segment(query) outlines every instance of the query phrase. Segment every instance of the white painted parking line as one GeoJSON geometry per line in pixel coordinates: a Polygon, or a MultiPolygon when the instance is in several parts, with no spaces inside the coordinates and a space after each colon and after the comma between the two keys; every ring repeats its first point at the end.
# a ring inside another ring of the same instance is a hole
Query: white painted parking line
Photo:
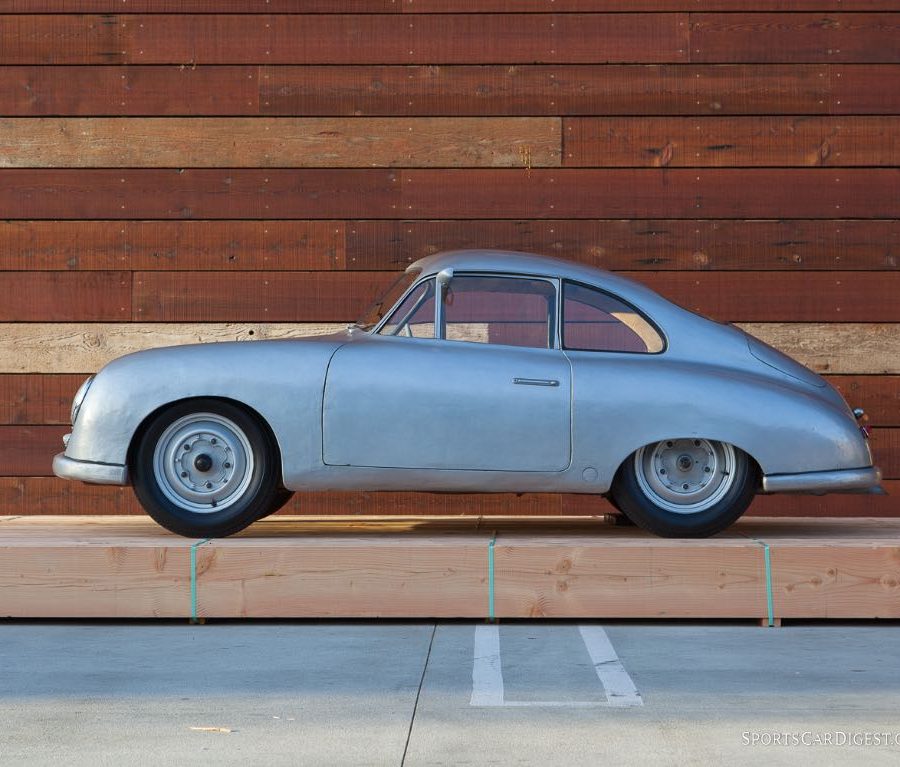
{"type": "Polygon", "coordinates": [[[581,625],[579,629],[598,676],[603,686],[610,706],[622,707],[641,706],[643,702],[637,689],[618,657],[605,631],[599,626],[587,626],[581,625]]]}
{"type": "Polygon", "coordinates": [[[579,630],[607,699],[606,703],[594,701],[506,701],[504,693],[499,626],[495,624],[480,624],[475,626],[471,706],[482,707],[569,707],[573,708],[602,707],[631,707],[644,705],[642,699],[632,680],[619,659],[605,631],[600,626],[580,626],[579,630]]]}
{"type": "Polygon", "coordinates": [[[470,705],[475,706],[504,706],[504,691],[500,651],[499,626],[486,625],[476,625],[475,629],[473,670],[472,674],[473,684],[470,705]]]}

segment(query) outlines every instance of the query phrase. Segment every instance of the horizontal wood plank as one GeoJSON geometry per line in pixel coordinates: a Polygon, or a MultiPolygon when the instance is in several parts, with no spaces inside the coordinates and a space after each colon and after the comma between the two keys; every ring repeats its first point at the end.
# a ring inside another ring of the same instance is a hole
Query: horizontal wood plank
{"type": "Polygon", "coordinates": [[[273,221],[225,220],[221,221],[0,221],[0,270],[104,270],[113,269],[152,270],[197,270],[272,269],[325,270],[346,268],[344,221],[273,221]]]}
{"type": "Polygon", "coordinates": [[[298,167],[543,167],[560,165],[561,131],[559,118],[254,118],[0,118],[0,167],[176,167],[298,167]]]}
{"type": "Polygon", "coordinates": [[[111,15],[0,15],[0,64],[178,64],[374,64],[541,63],[674,62],[687,61],[688,27],[687,14],[469,14],[402,15],[392,14],[218,14],[213,25],[207,16],[186,14],[111,15]]]}
{"type": "Polygon", "coordinates": [[[345,324],[301,323],[256,323],[252,324],[230,323],[178,324],[141,323],[117,323],[0,323],[0,373],[74,373],[93,372],[117,357],[142,349],[185,344],[221,341],[250,341],[270,338],[277,339],[332,333],[345,328],[345,324]]]}
{"type": "Polygon", "coordinates": [[[454,169],[432,170],[281,169],[201,169],[179,170],[139,169],[6,169],[0,169],[0,205],[6,219],[161,218],[289,218],[540,218],[900,218],[900,168],[695,169],[454,169]]]}
{"type": "MultiPolygon", "coordinates": [[[[353,321],[395,277],[383,272],[274,272],[256,271],[213,274],[206,272],[136,272],[134,280],[134,319],[142,321],[171,322],[249,321],[353,321]]],[[[683,307],[722,321],[788,322],[824,322],[836,319],[848,322],[900,322],[900,272],[819,272],[797,273],[771,272],[666,272],[624,272],[683,307]]]]}
{"type": "MultiPolygon", "coordinates": [[[[421,257],[447,249],[488,247],[549,254],[607,269],[620,270],[724,270],[739,269],[792,270],[892,270],[900,267],[900,221],[821,220],[580,220],[346,221],[346,267],[353,269],[401,269],[421,257]]],[[[4,231],[0,222],[0,244],[4,231]]]]}
{"type": "Polygon", "coordinates": [[[295,115],[299,116],[636,115],[829,114],[900,114],[900,86],[895,65],[691,65],[349,66],[208,66],[202,62],[188,66],[0,66],[0,113],[8,116],[113,115],[295,115]]]}
{"type": "MultiPolygon", "coordinates": [[[[465,494],[362,492],[333,491],[297,493],[278,514],[326,516],[353,515],[393,516],[397,515],[496,516],[597,516],[616,513],[614,509],[604,498],[591,495],[561,494],[465,494]]],[[[7,515],[139,515],[144,513],[130,487],[99,486],[47,477],[0,477],[0,506],[7,515]]],[[[900,480],[885,480],[886,495],[757,495],[746,516],[870,517],[900,517],[900,480]]]]}
{"type": "Polygon", "coordinates": [[[188,170],[128,169],[0,169],[0,204],[6,218],[80,219],[85,218],[285,218],[289,217],[334,218],[336,211],[344,211],[342,215],[388,217],[397,214],[401,207],[400,184],[395,171],[382,170],[192,169],[188,170]]]}
{"type": "Polygon", "coordinates": [[[896,220],[553,220],[368,220],[70,221],[0,221],[0,270],[112,270],[116,269],[185,271],[286,270],[403,270],[410,262],[442,250],[488,247],[548,254],[612,270],[895,270],[900,268],[900,221],[896,220]]]}
{"type": "Polygon", "coordinates": [[[535,169],[527,174],[517,170],[412,170],[399,172],[407,216],[411,218],[452,217],[466,218],[497,217],[561,217],[780,218],[830,218],[834,217],[889,218],[900,217],[900,169],[884,169],[671,169],[561,170],[535,169]]]}
{"type": "Polygon", "coordinates": [[[76,316],[85,321],[104,321],[125,319],[131,315],[132,289],[131,273],[121,271],[67,272],[24,272],[0,271],[0,295],[4,296],[0,304],[0,321],[64,321],[76,316]]]}
{"type": "Polygon", "coordinates": [[[870,116],[838,117],[768,117],[636,118],[566,118],[564,125],[564,165],[603,167],[660,167],[887,166],[900,166],[900,117],[870,116]]]}
{"type": "MultiPolygon", "coordinates": [[[[63,450],[62,436],[72,428],[67,425],[0,425],[0,465],[4,476],[52,476],[51,462],[54,455],[63,450]]],[[[876,428],[872,429],[871,445],[875,463],[881,468],[885,479],[900,479],[900,428],[876,428]]]]}
{"type": "MultiPolygon", "coordinates": [[[[118,324],[90,323],[0,323],[0,373],[82,373],[95,371],[116,357],[146,348],[203,342],[288,338],[335,332],[344,328],[345,324],[287,323],[131,323],[118,324]]],[[[900,325],[887,323],[741,323],[740,327],[820,373],[826,374],[881,375],[900,375],[900,325]]]]}
{"type": "MultiPolygon", "coordinates": [[[[760,11],[777,11],[785,9],[783,0],[478,0],[478,10],[485,13],[504,12],[531,12],[536,13],[567,12],[760,11]]],[[[259,0],[0,0],[0,13],[101,13],[108,14],[143,13],[254,13],[259,10],[259,0]]],[[[456,13],[472,11],[472,0],[302,0],[266,0],[265,9],[271,13],[400,13],[411,14],[434,13],[456,13]]],[[[848,8],[847,0],[792,0],[791,8],[801,11],[840,11],[848,8]]],[[[895,0],[853,0],[852,9],[859,11],[883,11],[900,10],[900,3],[895,0]]]]}
{"type": "MultiPolygon", "coordinates": [[[[69,422],[71,402],[77,389],[85,379],[86,374],[0,374],[0,424],[34,425],[53,424],[65,424],[69,422]]],[[[863,407],[870,419],[870,423],[882,427],[900,427],[900,376],[867,376],[837,375],[828,377],[829,382],[837,388],[852,407],[863,407]]]]}
{"type": "Polygon", "coordinates": [[[174,321],[185,322],[199,321],[334,322],[351,322],[362,314],[396,278],[394,274],[381,272],[269,272],[254,271],[217,274],[206,272],[137,272],[134,276],[135,299],[133,319],[144,322],[174,321]]]}
{"type": "Polygon", "coordinates": [[[847,322],[830,324],[788,323],[740,323],[740,327],[747,332],[784,352],[820,374],[900,374],[900,326],[893,324],[864,324],[847,322]]]}
{"type": "Polygon", "coordinates": [[[826,14],[782,13],[692,13],[690,19],[691,62],[821,62],[836,61],[866,63],[900,63],[900,13],[832,13],[826,14]]]}
{"type": "MultiPolygon", "coordinates": [[[[262,70],[258,107],[263,114],[412,114],[599,115],[828,114],[830,97],[829,65],[779,65],[757,66],[735,65],[643,65],[567,66],[336,67],[327,71],[317,67],[272,67],[262,70]]],[[[889,66],[872,72],[885,92],[878,108],[869,94],[862,102],[877,114],[900,113],[900,88],[889,66]]],[[[855,100],[852,92],[844,88],[841,109],[853,112],[855,100]]],[[[870,75],[868,71],[843,75],[860,79],[870,75]]]]}

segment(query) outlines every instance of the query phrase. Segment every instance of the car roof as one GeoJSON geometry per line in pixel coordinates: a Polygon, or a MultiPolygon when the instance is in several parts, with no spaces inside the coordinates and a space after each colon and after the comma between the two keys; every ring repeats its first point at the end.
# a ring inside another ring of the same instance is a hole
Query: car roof
{"type": "Polygon", "coordinates": [[[588,283],[620,294],[627,299],[655,304],[661,301],[667,303],[661,296],[637,282],[605,270],[552,257],[522,252],[491,249],[470,249],[439,252],[410,264],[406,271],[420,269],[423,277],[450,267],[456,271],[497,272],[562,278],[588,283]]]}

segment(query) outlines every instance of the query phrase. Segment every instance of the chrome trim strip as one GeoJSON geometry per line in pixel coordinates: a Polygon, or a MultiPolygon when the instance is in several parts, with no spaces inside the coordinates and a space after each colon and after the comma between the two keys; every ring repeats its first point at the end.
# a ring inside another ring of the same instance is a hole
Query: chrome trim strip
{"type": "Polygon", "coordinates": [[[95,484],[128,485],[128,471],[126,466],[111,464],[106,464],[81,461],[70,458],[63,453],[59,453],[54,457],[52,467],[55,475],[64,479],[78,480],[95,484]]]}
{"type": "Polygon", "coordinates": [[[762,490],[767,493],[781,492],[814,493],[836,492],[868,489],[879,485],[881,478],[881,472],[876,466],[867,468],[787,474],[766,475],[762,479],[762,490]]]}
{"type": "Polygon", "coordinates": [[[513,384],[552,387],[559,387],[559,381],[552,379],[542,379],[520,378],[513,378],[513,384]]]}

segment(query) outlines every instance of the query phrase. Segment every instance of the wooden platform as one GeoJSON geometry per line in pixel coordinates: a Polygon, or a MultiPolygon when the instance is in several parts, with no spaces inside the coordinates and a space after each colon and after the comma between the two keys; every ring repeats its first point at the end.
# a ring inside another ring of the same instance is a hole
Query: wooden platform
{"type": "Polygon", "coordinates": [[[744,618],[775,622],[783,618],[900,618],[900,520],[748,518],[711,540],[662,540],[629,527],[613,527],[596,518],[270,518],[229,539],[202,541],[172,536],[144,517],[44,517],[0,517],[0,616],[22,618],[468,617],[473,618],[744,618]]]}

